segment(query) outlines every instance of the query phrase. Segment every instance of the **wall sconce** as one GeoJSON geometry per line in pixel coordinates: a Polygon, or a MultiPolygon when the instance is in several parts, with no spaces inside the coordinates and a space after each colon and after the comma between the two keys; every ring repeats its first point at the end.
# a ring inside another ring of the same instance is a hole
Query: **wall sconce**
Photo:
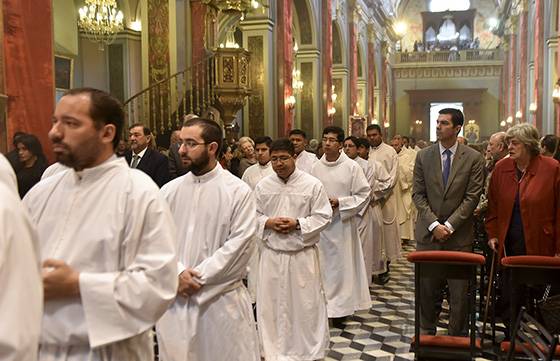
{"type": "Polygon", "coordinates": [[[390,127],[390,123],[387,121],[385,122],[384,123],[384,128],[389,128],[390,127]]]}
{"type": "Polygon", "coordinates": [[[415,125],[420,126],[424,123],[420,120],[415,120],[415,125]]]}
{"type": "Polygon", "coordinates": [[[327,114],[330,117],[334,116],[335,112],[336,114],[336,109],[334,107],[330,107],[329,109],[328,107],[327,114]]]}
{"type": "Polygon", "coordinates": [[[292,94],[285,99],[285,104],[290,110],[294,109],[296,103],[296,99],[292,94]]]}
{"type": "Polygon", "coordinates": [[[506,127],[506,121],[501,121],[500,124],[501,127],[506,127]]]}
{"type": "Polygon", "coordinates": [[[518,121],[519,120],[522,118],[522,112],[519,110],[518,110],[515,115],[515,117],[518,121]]]}
{"type": "Polygon", "coordinates": [[[506,123],[508,124],[512,124],[513,122],[513,118],[512,116],[508,116],[507,120],[506,118],[506,123]]]}
{"type": "Polygon", "coordinates": [[[476,120],[472,119],[468,121],[468,124],[475,124],[476,122],[476,120]]]}
{"type": "Polygon", "coordinates": [[[529,107],[529,111],[533,114],[535,114],[537,110],[537,106],[536,102],[531,102],[529,107]]]}
{"type": "Polygon", "coordinates": [[[335,92],[335,87],[336,86],[332,85],[332,90],[331,99],[332,103],[335,103],[337,99],[337,94],[335,92]]]}
{"type": "Polygon", "coordinates": [[[292,87],[295,94],[299,94],[302,90],[304,85],[303,81],[301,81],[300,76],[301,78],[301,74],[300,70],[294,69],[292,72],[292,87]]]}
{"type": "Polygon", "coordinates": [[[552,94],[553,101],[556,103],[560,103],[560,78],[559,78],[554,87],[552,94]]]}
{"type": "Polygon", "coordinates": [[[379,121],[375,118],[373,118],[371,124],[379,124],[379,121]]]}

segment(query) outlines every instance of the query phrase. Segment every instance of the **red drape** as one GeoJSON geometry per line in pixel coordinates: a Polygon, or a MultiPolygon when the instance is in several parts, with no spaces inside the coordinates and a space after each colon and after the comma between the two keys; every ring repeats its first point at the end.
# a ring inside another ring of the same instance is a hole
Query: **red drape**
{"type": "Polygon", "coordinates": [[[14,132],[21,131],[36,135],[39,139],[48,158],[53,160],[51,144],[48,138],[48,132],[50,128],[52,115],[54,111],[53,32],[51,0],[3,0],[4,24],[4,41],[6,92],[8,96],[7,120],[8,138],[10,143],[14,132]]]}

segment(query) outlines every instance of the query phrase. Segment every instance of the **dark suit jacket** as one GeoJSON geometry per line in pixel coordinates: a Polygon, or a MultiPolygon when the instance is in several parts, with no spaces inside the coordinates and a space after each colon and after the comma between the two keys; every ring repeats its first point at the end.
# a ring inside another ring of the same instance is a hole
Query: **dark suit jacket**
{"type": "MultiPolygon", "coordinates": [[[[138,164],[137,169],[141,170],[150,176],[154,181],[160,188],[166,183],[170,180],[168,165],[168,161],[167,157],[156,151],[150,148],[148,148],[138,164]]],[[[132,159],[132,151],[127,151],[125,158],[130,166],[132,159]]]]}
{"type": "Polygon", "coordinates": [[[466,146],[459,144],[453,161],[447,186],[443,188],[441,157],[439,151],[439,142],[418,152],[414,170],[413,200],[418,210],[418,219],[416,224],[415,235],[417,242],[426,244],[432,242],[432,234],[427,228],[438,219],[443,224],[446,220],[453,226],[454,232],[446,242],[445,249],[450,250],[454,248],[461,249],[473,242],[473,212],[477,205],[483,189],[484,179],[484,159],[480,153],[466,146]]]}
{"type": "MultiPolygon", "coordinates": [[[[560,166],[556,160],[538,155],[532,159],[519,183],[520,207],[526,251],[528,255],[553,256],[560,252],[560,166]]],[[[500,245],[500,254],[503,255],[504,244],[511,220],[516,194],[518,190],[518,182],[516,176],[516,165],[514,160],[510,158],[505,158],[498,162],[492,174],[490,182],[488,211],[486,217],[486,227],[489,239],[497,238],[500,245]]]]}
{"type": "Polygon", "coordinates": [[[173,179],[188,173],[187,169],[183,165],[181,158],[179,154],[179,144],[174,144],[169,149],[169,156],[168,154],[169,160],[168,159],[169,167],[169,171],[171,179],[173,179]]]}

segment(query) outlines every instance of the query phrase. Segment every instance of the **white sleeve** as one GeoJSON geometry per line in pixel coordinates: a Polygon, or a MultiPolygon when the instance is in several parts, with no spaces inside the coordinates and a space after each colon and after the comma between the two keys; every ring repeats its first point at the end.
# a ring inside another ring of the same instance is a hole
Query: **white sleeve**
{"type": "Polygon", "coordinates": [[[144,195],[145,201],[131,202],[127,205],[130,209],[127,215],[128,219],[121,248],[122,255],[118,258],[122,268],[118,272],[95,273],[81,272],[79,280],[81,297],[87,323],[90,346],[93,348],[135,336],[151,328],[167,309],[169,305],[175,298],[178,280],[175,253],[175,227],[168,207],[159,193],[153,192],[157,197],[144,195]]]}
{"type": "Polygon", "coordinates": [[[368,202],[371,189],[367,180],[360,166],[357,164],[352,170],[351,178],[352,176],[351,195],[349,196],[338,198],[340,215],[343,221],[355,216],[368,202]]]}

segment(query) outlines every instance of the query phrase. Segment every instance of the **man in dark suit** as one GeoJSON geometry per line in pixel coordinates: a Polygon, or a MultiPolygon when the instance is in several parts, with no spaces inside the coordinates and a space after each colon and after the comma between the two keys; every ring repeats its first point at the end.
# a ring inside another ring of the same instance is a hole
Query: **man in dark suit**
{"type": "Polygon", "coordinates": [[[125,157],[130,167],[141,170],[150,176],[159,187],[161,187],[170,180],[168,164],[168,158],[149,147],[152,140],[152,134],[150,129],[141,124],[134,124],[129,129],[129,137],[131,150],[126,153],[125,157]]]}
{"type": "MultiPolygon", "coordinates": [[[[482,155],[469,147],[458,143],[457,138],[464,121],[464,116],[460,110],[448,108],[439,112],[436,131],[438,142],[418,152],[414,170],[413,200],[418,210],[418,217],[415,230],[415,235],[417,242],[417,250],[442,250],[471,252],[473,240],[473,212],[477,205],[483,188],[484,178],[484,161],[482,155]]],[[[441,293],[446,281],[449,287],[450,303],[449,335],[465,335],[467,328],[467,281],[457,280],[447,280],[440,278],[421,279],[420,321],[421,332],[425,334],[435,334],[437,317],[436,302],[441,299],[441,293]]]]}

